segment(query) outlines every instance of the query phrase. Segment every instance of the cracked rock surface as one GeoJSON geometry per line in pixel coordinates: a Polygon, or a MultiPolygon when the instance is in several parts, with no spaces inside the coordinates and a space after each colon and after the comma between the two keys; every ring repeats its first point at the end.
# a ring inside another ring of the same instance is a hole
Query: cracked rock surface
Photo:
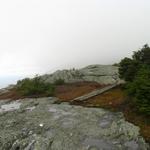
{"type": "Polygon", "coordinates": [[[103,109],[93,108],[84,108],[80,106],[74,106],[67,103],[57,104],[52,104],[58,99],[51,97],[49,98],[27,99],[19,100],[14,102],[10,101],[0,101],[0,150],[147,150],[148,146],[145,142],[143,138],[139,134],[139,128],[128,122],[124,118],[122,113],[111,112],[103,109]]]}

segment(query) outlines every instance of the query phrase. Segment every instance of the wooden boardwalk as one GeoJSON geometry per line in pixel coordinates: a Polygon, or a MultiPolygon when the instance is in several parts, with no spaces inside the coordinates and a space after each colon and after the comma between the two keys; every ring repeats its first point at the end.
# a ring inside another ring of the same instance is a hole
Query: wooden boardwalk
{"type": "Polygon", "coordinates": [[[72,102],[82,102],[88,100],[88,99],[101,94],[107,91],[108,91],[113,88],[117,86],[118,85],[116,82],[115,84],[107,86],[103,88],[95,90],[89,93],[82,96],[76,98],[71,101],[72,102]]]}

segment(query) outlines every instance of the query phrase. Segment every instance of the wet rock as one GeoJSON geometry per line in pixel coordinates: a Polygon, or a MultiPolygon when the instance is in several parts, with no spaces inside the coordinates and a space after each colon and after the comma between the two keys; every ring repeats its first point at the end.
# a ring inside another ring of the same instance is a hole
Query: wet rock
{"type": "MultiPolygon", "coordinates": [[[[50,97],[52,98],[47,98],[27,99],[16,101],[21,105],[16,109],[9,109],[6,114],[1,113],[0,118],[0,150],[61,150],[98,150],[102,149],[107,150],[124,150],[128,149],[139,150],[147,150],[148,146],[145,142],[143,138],[139,134],[139,128],[128,122],[124,118],[122,113],[111,112],[103,109],[93,108],[84,108],[80,106],[73,106],[65,103],[58,105],[52,103],[57,99],[50,97]],[[21,112],[19,110],[25,110],[21,112]]],[[[0,104],[0,108],[3,108],[5,104],[4,102],[0,104]]],[[[12,105],[12,103],[7,102],[7,105],[12,105]]]]}
{"type": "Polygon", "coordinates": [[[3,112],[11,111],[16,110],[20,108],[21,103],[17,101],[13,102],[6,104],[1,105],[0,109],[0,113],[3,112]]]}

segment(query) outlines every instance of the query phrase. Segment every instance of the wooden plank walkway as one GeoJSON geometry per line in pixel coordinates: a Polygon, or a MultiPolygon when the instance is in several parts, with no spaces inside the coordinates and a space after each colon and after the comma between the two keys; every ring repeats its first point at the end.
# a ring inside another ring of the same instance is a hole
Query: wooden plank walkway
{"type": "Polygon", "coordinates": [[[71,101],[72,102],[79,102],[88,100],[88,99],[101,94],[107,91],[108,91],[113,88],[117,86],[119,84],[116,83],[112,85],[109,85],[109,86],[99,89],[95,90],[89,93],[82,96],[76,98],[71,101]]]}

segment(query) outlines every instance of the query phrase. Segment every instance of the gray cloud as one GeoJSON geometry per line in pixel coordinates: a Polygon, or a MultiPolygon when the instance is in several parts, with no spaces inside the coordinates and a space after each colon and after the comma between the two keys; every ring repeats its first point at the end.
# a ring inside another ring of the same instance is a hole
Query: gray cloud
{"type": "Polygon", "coordinates": [[[150,8],[150,0],[80,0],[25,0],[6,0],[0,2],[0,76],[9,75],[32,75],[38,73],[43,73],[57,69],[75,67],[81,67],[90,64],[100,63],[101,64],[110,64],[118,61],[125,56],[130,56],[134,50],[136,50],[146,43],[150,43],[150,8]]]}

